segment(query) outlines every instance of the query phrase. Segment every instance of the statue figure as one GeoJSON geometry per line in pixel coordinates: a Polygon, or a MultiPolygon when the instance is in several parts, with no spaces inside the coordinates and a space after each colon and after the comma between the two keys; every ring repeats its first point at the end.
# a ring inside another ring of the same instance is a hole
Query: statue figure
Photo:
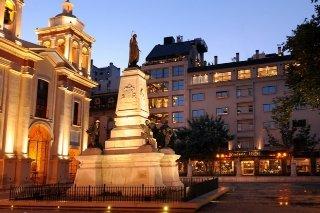
{"type": "Polygon", "coordinates": [[[153,138],[153,134],[150,127],[150,121],[148,120],[146,120],[145,124],[140,124],[141,128],[142,126],[143,132],[142,131],[141,136],[145,139],[147,144],[153,146],[151,147],[155,150],[157,150],[157,143],[155,139],[153,138]]]}
{"type": "Polygon", "coordinates": [[[103,146],[101,145],[99,141],[100,135],[100,121],[98,120],[96,120],[94,124],[90,126],[88,130],[86,131],[89,135],[90,139],[90,141],[88,145],[88,148],[98,148],[102,150],[103,150],[103,146]]]}
{"type": "Polygon", "coordinates": [[[129,68],[132,67],[138,67],[137,62],[138,64],[139,58],[139,53],[140,51],[138,45],[137,38],[137,34],[133,34],[130,40],[129,51],[129,62],[128,66],[129,68]]]}
{"type": "Polygon", "coordinates": [[[165,144],[164,148],[168,148],[172,135],[173,137],[173,132],[171,128],[167,128],[167,130],[166,128],[164,132],[165,136],[165,144]]]}

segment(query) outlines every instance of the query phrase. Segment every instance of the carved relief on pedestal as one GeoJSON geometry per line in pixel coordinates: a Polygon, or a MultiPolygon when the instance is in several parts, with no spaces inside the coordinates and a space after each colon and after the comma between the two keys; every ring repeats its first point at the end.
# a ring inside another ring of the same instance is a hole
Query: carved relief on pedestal
{"type": "Polygon", "coordinates": [[[137,103],[137,98],[136,89],[133,85],[129,83],[122,89],[120,99],[121,106],[124,108],[131,108],[136,107],[137,103]]]}

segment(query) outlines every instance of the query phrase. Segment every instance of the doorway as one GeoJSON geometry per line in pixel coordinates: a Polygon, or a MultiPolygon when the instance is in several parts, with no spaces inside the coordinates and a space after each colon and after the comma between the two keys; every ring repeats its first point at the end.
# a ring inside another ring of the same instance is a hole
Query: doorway
{"type": "Polygon", "coordinates": [[[46,183],[48,168],[49,149],[49,145],[51,140],[51,136],[49,131],[47,127],[46,126],[41,124],[37,124],[32,127],[29,132],[28,156],[28,157],[32,159],[31,168],[31,172],[30,176],[32,181],[37,184],[44,184],[46,183]]]}

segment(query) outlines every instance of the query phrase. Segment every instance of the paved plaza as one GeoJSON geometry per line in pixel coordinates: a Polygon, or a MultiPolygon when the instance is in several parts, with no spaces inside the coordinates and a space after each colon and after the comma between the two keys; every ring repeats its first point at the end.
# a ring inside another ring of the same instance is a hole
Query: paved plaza
{"type": "Polygon", "coordinates": [[[230,192],[226,194],[216,201],[212,201],[212,202],[198,211],[202,213],[213,212],[224,212],[222,213],[231,212],[233,213],[238,212],[242,212],[249,213],[258,212],[262,213],[267,212],[305,212],[303,213],[312,212],[320,212],[320,183],[305,184],[303,183],[240,183],[234,184],[230,183],[221,185],[230,187],[230,192]]]}
{"type": "MultiPolygon", "coordinates": [[[[256,212],[262,213],[267,212],[301,212],[305,213],[312,212],[320,212],[320,183],[223,183],[220,185],[230,187],[231,190],[216,201],[213,201],[198,211],[199,213],[218,212],[233,212],[231,213],[239,212],[243,212],[247,213],[256,212]]],[[[0,212],[15,212],[19,213],[48,212],[58,212],[62,213],[69,212],[87,212],[91,209],[75,210],[75,211],[59,209],[13,209],[1,209],[0,212]]],[[[137,209],[115,211],[114,209],[109,212],[137,212],[137,209]]],[[[150,212],[150,210],[142,210],[138,212],[150,212]]],[[[94,212],[107,212],[105,211],[95,211],[94,212]]]]}

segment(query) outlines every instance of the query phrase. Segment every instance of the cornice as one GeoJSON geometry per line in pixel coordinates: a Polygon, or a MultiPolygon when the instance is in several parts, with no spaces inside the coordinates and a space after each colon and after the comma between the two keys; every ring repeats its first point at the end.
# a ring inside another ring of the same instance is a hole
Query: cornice
{"type": "Polygon", "coordinates": [[[67,77],[69,79],[85,86],[89,88],[93,88],[98,86],[98,84],[96,82],[89,79],[85,77],[80,75],[81,74],[76,73],[69,69],[65,67],[58,67],[55,69],[57,73],[65,74],[67,77]]]}
{"type": "Polygon", "coordinates": [[[37,61],[43,60],[43,57],[42,57],[38,54],[32,51],[31,51],[27,48],[25,48],[13,42],[3,38],[0,38],[0,49],[1,49],[7,52],[20,58],[28,60],[37,61]]]}
{"type": "Polygon", "coordinates": [[[95,42],[95,39],[91,36],[85,32],[83,31],[81,31],[72,25],[71,24],[69,25],[62,25],[51,27],[39,28],[35,31],[37,35],[46,34],[50,34],[54,32],[58,32],[70,29],[71,30],[77,34],[79,36],[83,38],[88,42],[91,43],[95,42]]]}

